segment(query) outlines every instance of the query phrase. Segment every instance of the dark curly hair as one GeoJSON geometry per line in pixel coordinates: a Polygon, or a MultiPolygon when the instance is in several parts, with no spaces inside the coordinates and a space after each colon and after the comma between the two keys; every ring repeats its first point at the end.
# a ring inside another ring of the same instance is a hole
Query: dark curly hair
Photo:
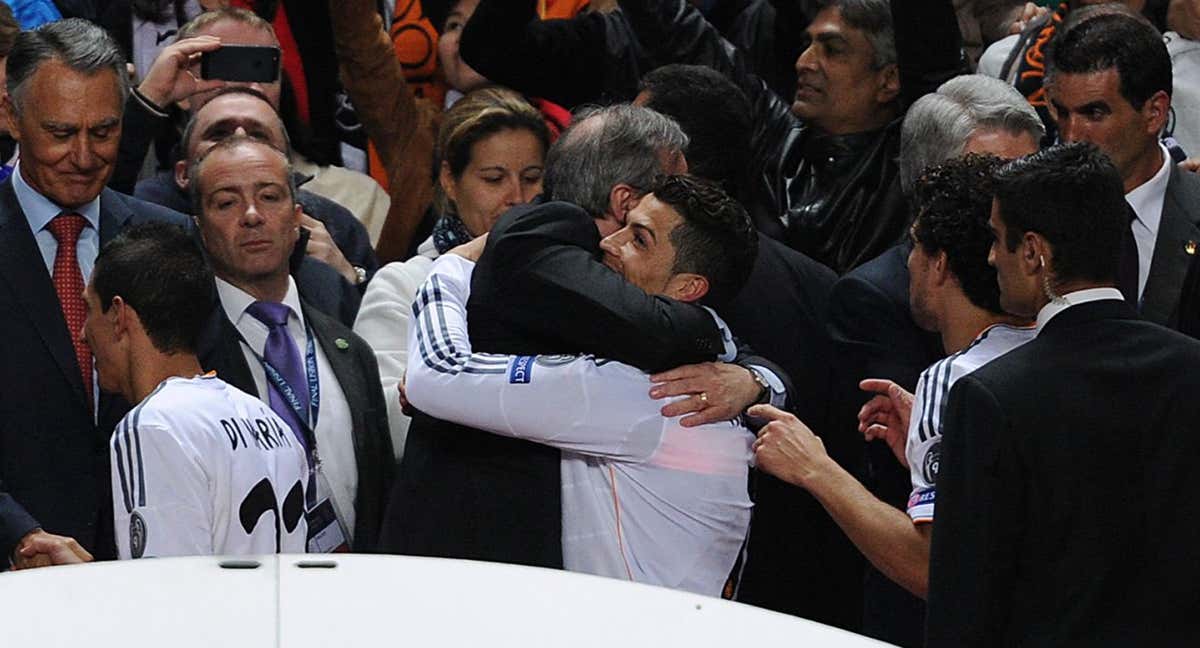
{"type": "Polygon", "coordinates": [[[739,292],[749,276],[757,256],[758,243],[756,231],[745,209],[714,182],[686,175],[672,175],[664,178],[652,191],[654,196],[680,213],[684,221],[670,233],[669,238],[675,250],[675,260],[671,274],[692,273],[705,277],[709,283],[709,291],[700,302],[715,308],[721,307],[739,292]]]}
{"type": "Polygon", "coordinates": [[[926,170],[914,186],[914,204],[916,216],[912,229],[912,238],[928,255],[945,252],[948,265],[971,303],[992,313],[1002,313],[996,271],[987,262],[993,238],[987,225],[992,205],[991,177],[1003,162],[999,158],[974,154],[952,160],[926,170]]]}

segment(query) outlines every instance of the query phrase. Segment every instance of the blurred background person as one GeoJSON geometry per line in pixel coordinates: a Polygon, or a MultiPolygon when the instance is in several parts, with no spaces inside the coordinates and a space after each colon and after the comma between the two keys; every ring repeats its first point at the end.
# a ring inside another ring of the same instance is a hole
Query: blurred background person
{"type": "MultiPolygon", "coordinates": [[[[443,104],[417,95],[409,84],[374,2],[370,0],[328,0],[342,78],[367,133],[376,146],[387,173],[392,205],[376,246],[378,257],[385,262],[408,259],[416,252],[415,247],[429,235],[436,217],[428,212],[434,196],[434,154],[442,111],[464,94],[491,83],[464,62],[459,53],[459,33],[476,8],[477,0],[460,0],[447,6],[445,15],[434,15],[434,26],[440,28],[437,50],[438,64],[449,87],[443,104]]],[[[542,113],[553,138],[570,123],[570,115],[562,108],[549,102],[532,99],[542,113]]]]}

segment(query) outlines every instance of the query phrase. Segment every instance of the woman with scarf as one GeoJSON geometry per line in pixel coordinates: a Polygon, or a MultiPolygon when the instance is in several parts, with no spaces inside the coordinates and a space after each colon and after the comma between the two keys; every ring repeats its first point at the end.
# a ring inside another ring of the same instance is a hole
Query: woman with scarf
{"type": "Polygon", "coordinates": [[[435,149],[436,182],[433,209],[437,217],[432,235],[419,246],[417,254],[406,261],[389,263],[376,273],[364,296],[353,331],[367,341],[375,351],[388,404],[389,426],[398,461],[402,454],[410,420],[401,411],[396,390],[406,368],[409,321],[413,299],[438,256],[489,231],[501,215],[511,207],[528,202],[541,192],[544,157],[550,143],[550,133],[542,114],[521,95],[499,87],[487,87],[467,94],[443,114],[435,149]]]}

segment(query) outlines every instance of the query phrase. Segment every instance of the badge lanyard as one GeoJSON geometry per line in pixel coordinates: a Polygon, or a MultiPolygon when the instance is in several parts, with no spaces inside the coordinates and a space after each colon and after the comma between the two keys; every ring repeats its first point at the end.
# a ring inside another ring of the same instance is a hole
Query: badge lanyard
{"type": "Polygon", "coordinates": [[[316,445],[316,437],[315,430],[319,414],[320,389],[317,368],[314,338],[307,322],[305,326],[306,341],[305,370],[310,396],[307,410],[295,391],[272,365],[246,341],[243,335],[234,327],[240,341],[260,363],[267,379],[283,397],[296,416],[303,430],[299,431],[293,430],[294,434],[305,451],[307,462],[310,469],[309,484],[306,493],[307,508],[311,509],[316,505],[317,481],[324,481],[319,454],[316,445]]]}
{"type": "Polygon", "coordinates": [[[300,400],[295,390],[269,362],[248,343],[238,330],[238,337],[241,342],[254,356],[259,362],[267,379],[288,404],[304,429],[294,432],[305,451],[311,469],[315,468],[319,461],[319,456],[317,452],[315,431],[319,415],[320,399],[320,389],[316,358],[314,339],[310,327],[305,325],[306,340],[305,371],[310,396],[307,408],[300,400]]]}
{"type": "Polygon", "coordinates": [[[305,450],[310,470],[310,477],[305,499],[310,522],[308,545],[310,552],[327,552],[339,547],[346,549],[348,534],[342,523],[343,518],[333,495],[333,491],[322,469],[315,434],[320,409],[320,389],[314,339],[311,328],[306,321],[305,326],[306,343],[305,370],[310,397],[306,408],[299,398],[294,389],[271,364],[248,343],[238,330],[238,338],[259,362],[267,379],[284,398],[296,416],[304,431],[293,431],[305,450]],[[324,520],[323,525],[336,531],[331,534],[324,528],[311,528],[316,519],[316,512],[326,501],[330,504],[332,520],[324,520]],[[322,538],[333,537],[328,547],[316,548],[314,536],[319,533],[322,538]],[[318,490],[329,494],[320,502],[316,501],[318,490]]]}

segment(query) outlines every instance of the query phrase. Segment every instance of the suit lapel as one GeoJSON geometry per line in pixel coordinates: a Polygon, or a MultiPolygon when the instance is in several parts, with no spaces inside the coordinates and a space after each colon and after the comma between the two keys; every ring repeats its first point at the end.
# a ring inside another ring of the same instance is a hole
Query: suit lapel
{"type": "Polygon", "coordinates": [[[349,344],[349,331],[327,316],[302,301],[303,314],[324,354],[348,402],[352,413],[362,410],[355,399],[367,392],[355,354],[351,352],[349,344]]]}
{"type": "MultiPolygon", "coordinates": [[[[375,525],[368,525],[364,512],[371,509],[366,503],[372,488],[379,488],[379,457],[378,446],[372,441],[371,410],[371,399],[363,369],[357,360],[351,331],[339,322],[318,311],[302,300],[302,307],[305,319],[312,331],[344,395],[351,417],[351,427],[350,432],[354,450],[359,483],[356,505],[359,510],[356,532],[356,544],[361,543],[361,534],[375,525]]],[[[322,384],[326,384],[326,377],[321,377],[322,384]]]]}
{"type": "Polygon", "coordinates": [[[1177,308],[1184,279],[1193,256],[1188,250],[1196,251],[1196,244],[1200,244],[1200,227],[1196,226],[1200,218],[1200,179],[1185,176],[1178,168],[1173,168],[1164,199],[1163,211],[1154,249],[1154,254],[1142,299],[1141,313],[1144,318],[1156,323],[1172,326],[1177,319],[1177,308]]]}
{"type": "Polygon", "coordinates": [[[8,283],[11,291],[22,303],[26,316],[32,321],[33,327],[60,369],[70,381],[80,405],[87,406],[90,396],[85,396],[81,375],[71,339],[53,283],[37,244],[16,198],[10,181],[0,184],[0,280],[8,283]]]}
{"type": "Polygon", "coordinates": [[[101,246],[116,237],[125,226],[133,214],[126,203],[120,200],[112,190],[104,189],[100,197],[100,242],[101,246]]]}

